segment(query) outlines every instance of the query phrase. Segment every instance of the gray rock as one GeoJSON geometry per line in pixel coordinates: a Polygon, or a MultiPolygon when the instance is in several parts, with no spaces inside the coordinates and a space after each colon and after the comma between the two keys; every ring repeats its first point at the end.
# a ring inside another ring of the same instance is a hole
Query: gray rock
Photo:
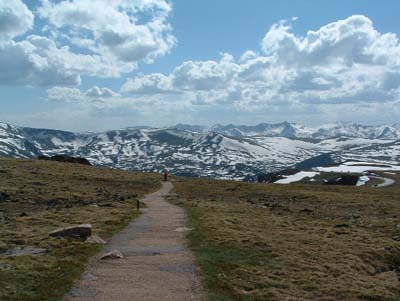
{"type": "Polygon", "coordinates": [[[91,236],[91,231],[92,227],[91,224],[83,224],[79,225],[62,228],[57,229],[49,233],[50,236],[55,237],[63,237],[78,238],[85,239],[90,236],[91,236]]]}
{"type": "Polygon", "coordinates": [[[113,251],[105,254],[100,257],[101,260],[116,259],[120,259],[124,257],[122,253],[120,251],[116,250],[113,251]]]}
{"type": "Polygon", "coordinates": [[[106,244],[106,240],[105,242],[103,239],[96,235],[95,235],[88,237],[85,242],[87,243],[94,244],[106,244]]]}

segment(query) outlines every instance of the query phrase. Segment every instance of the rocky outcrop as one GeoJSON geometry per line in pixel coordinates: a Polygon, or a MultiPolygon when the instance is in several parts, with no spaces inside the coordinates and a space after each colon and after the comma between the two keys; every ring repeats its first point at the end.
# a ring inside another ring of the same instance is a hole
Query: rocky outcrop
{"type": "Polygon", "coordinates": [[[57,229],[49,233],[50,236],[55,237],[64,237],[73,238],[86,239],[90,236],[92,232],[92,228],[91,224],[83,224],[79,225],[62,228],[57,229]]]}
{"type": "Polygon", "coordinates": [[[65,155],[56,155],[51,157],[45,156],[39,156],[38,159],[41,160],[55,161],[60,162],[73,163],[87,165],[92,165],[87,159],[79,157],[72,157],[65,155]]]}
{"type": "Polygon", "coordinates": [[[357,183],[359,179],[359,176],[353,175],[341,175],[340,177],[336,177],[328,180],[328,181],[323,184],[327,185],[342,185],[355,186],[357,183]]]}

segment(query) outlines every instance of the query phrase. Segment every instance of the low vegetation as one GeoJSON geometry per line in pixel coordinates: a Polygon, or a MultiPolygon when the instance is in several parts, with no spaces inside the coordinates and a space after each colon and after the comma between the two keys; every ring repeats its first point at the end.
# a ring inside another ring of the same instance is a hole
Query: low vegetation
{"type": "MultiPolygon", "coordinates": [[[[317,300],[321,301],[346,300],[379,300],[391,301],[400,300],[400,191],[398,184],[385,188],[328,186],[322,185],[287,185],[243,183],[239,182],[181,178],[174,183],[176,195],[170,196],[170,200],[187,209],[190,225],[193,229],[189,236],[191,246],[196,255],[210,300],[317,300]]],[[[400,176],[392,176],[399,181],[400,176]]]]}
{"type": "Polygon", "coordinates": [[[89,223],[93,225],[93,233],[106,239],[122,228],[136,215],[136,201],[138,197],[156,190],[160,187],[159,175],[147,173],[135,173],[117,170],[103,169],[77,164],[32,160],[0,159],[0,300],[60,300],[83,271],[88,258],[100,250],[100,246],[73,239],[61,239],[49,237],[49,232],[57,228],[76,224],[89,223]],[[44,249],[44,253],[35,255],[9,256],[10,250],[27,246],[44,249]]]}

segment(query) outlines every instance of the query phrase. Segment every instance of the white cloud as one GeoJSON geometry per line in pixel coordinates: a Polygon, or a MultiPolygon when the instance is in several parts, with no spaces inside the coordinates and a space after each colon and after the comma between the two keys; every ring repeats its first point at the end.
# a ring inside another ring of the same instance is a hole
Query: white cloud
{"type": "Polygon", "coordinates": [[[309,31],[305,37],[295,36],[291,31],[291,25],[284,21],[273,25],[262,41],[262,49],[267,55],[271,55],[280,63],[299,67],[304,66],[316,67],[314,66],[333,65],[346,67],[356,64],[385,65],[390,64],[399,64],[399,56],[400,49],[398,39],[396,35],[391,33],[382,34],[375,30],[370,19],[361,15],[354,15],[344,20],[340,20],[326,25],[315,31],[309,31]]]}
{"type": "Polygon", "coordinates": [[[391,102],[400,98],[400,46],[397,36],[391,33],[382,34],[375,30],[371,21],[366,17],[357,15],[328,24],[315,31],[309,31],[304,38],[291,32],[291,24],[285,21],[274,24],[262,40],[261,47],[263,55],[251,50],[245,52],[237,62],[228,54],[224,54],[220,61],[188,61],[175,68],[170,74],[152,74],[130,79],[122,88],[121,92],[154,94],[174,92],[181,92],[180,99],[195,105],[230,105],[238,109],[251,111],[262,108],[270,110],[275,106],[301,108],[329,104],[365,104],[391,102]]]}
{"type": "Polygon", "coordinates": [[[118,93],[115,92],[108,88],[101,88],[97,86],[95,86],[86,91],[85,95],[90,97],[101,98],[105,98],[114,97],[118,96],[118,93]]]}
{"type": "Polygon", "coordinates": [[[73,53],[67,46],[61,47],[57,47],[55,42],[45,37],[35,35],[31,35],[21,42],[16,42],[12,40],[4,41],[0,41],[0,64],[2,67],[0,70],[0,84],[17,85],[37,85],[41,86],[64,85],[68,86],[79,85],[81,81],[80,75],[101,76],[101,77],[114,76],[119,74],[120,70],[119,66],[110,65],[108,62],[104,62],[100,56],[73,53]]]}
{"type": "Polygon", "coordinates": [[[157,57],[164,55],[175,45],[175,39],[171,33],[171,27],[167,20],[171,7],[166,0],[137,1],[115,0],[111,1],[103,0],[81,0],[63,1],[56,3],[44,0],[38,11],[41,17],[49,21],[54,30],[67,34],[71,42],[81,47],[87,48],[91,51],[111,60],[130,63],[142,60],[150,61],[157,57]]]}
{"type": "Polygon", "coordinates": [[[155,94],[174,93],[173,84],[171,78],[162,74],[156,73],[130,79],[121,87],[121,91],[126,93],[139,94],[150,95],[155,94]]]}
{"type": "Polygon", "coordinates": [[[121,0],[79,0],[52,2],[43,0],[37,10],[43,21],[49,21],[40,28],[44,35],[29,35],[28,37],[16,40],[14,38],[27,32],[33,27],[34,16],[24,3],[19,0],[13,1],[0,1],[0,85],[64,86],[75,86],[80,84],[82,75],[98,77],[119,77],[124,73],[128,73],[136,69],[139,61],[152,62],[155,58],[167,54],[176,42],[171,33],[171,27],[167,19],[172,8],[166,0],[137,0],[133,1],[121,0]]]}
{"type": "Polygon", "coordinates": [[[28,8],[21,0],[2,0],[0,3],[0,38],[12,38],[19,35],[23,34],[32,28],[34,19],[34,15],[28,8]]]}
{"type": "Polygon", "coordinates": [[[48,99],[52,101],[63,102],[68,102],[91,103],[99,103],[113,101],[109,99],[117,99],[120,95],[108,88],[104,87],[93,86],[93,87],[84,92],[77,88],[63,87],[54,87],[47,90],[48,99]]]}

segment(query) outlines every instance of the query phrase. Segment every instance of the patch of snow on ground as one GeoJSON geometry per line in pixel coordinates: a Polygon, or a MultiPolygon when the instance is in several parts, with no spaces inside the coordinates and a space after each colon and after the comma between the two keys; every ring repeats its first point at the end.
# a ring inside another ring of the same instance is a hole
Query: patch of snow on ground
{"type": "Polygon", "coordinates": [[[283,179],[281,179],[273,183],[282,184],[287,184],[300,181],[301,180],[307,177],[312,178],[315,176],[321,174],[318,172],[302,171],[293,175],[285,176],[285,178],[283,179]]]}
{"type": "Polygon", "coordinates": [[[323,172],[327,172],[348,173],[363,173],[363,172],[371,170],[376,171],[400,171],[400,166],[396,166],[394,165],[385,167],[368,165],[364,166],[358,166],[338,165],[340,166],[326,167],[319,167],[313,169],[316,171],[323,172]]]}
{"type": "Polygon", "coordinates": [[[369,177],[365,176],[361,176],[356,184],[356,186],[362,186],[366,184],[370,179],[369,177]]]}

